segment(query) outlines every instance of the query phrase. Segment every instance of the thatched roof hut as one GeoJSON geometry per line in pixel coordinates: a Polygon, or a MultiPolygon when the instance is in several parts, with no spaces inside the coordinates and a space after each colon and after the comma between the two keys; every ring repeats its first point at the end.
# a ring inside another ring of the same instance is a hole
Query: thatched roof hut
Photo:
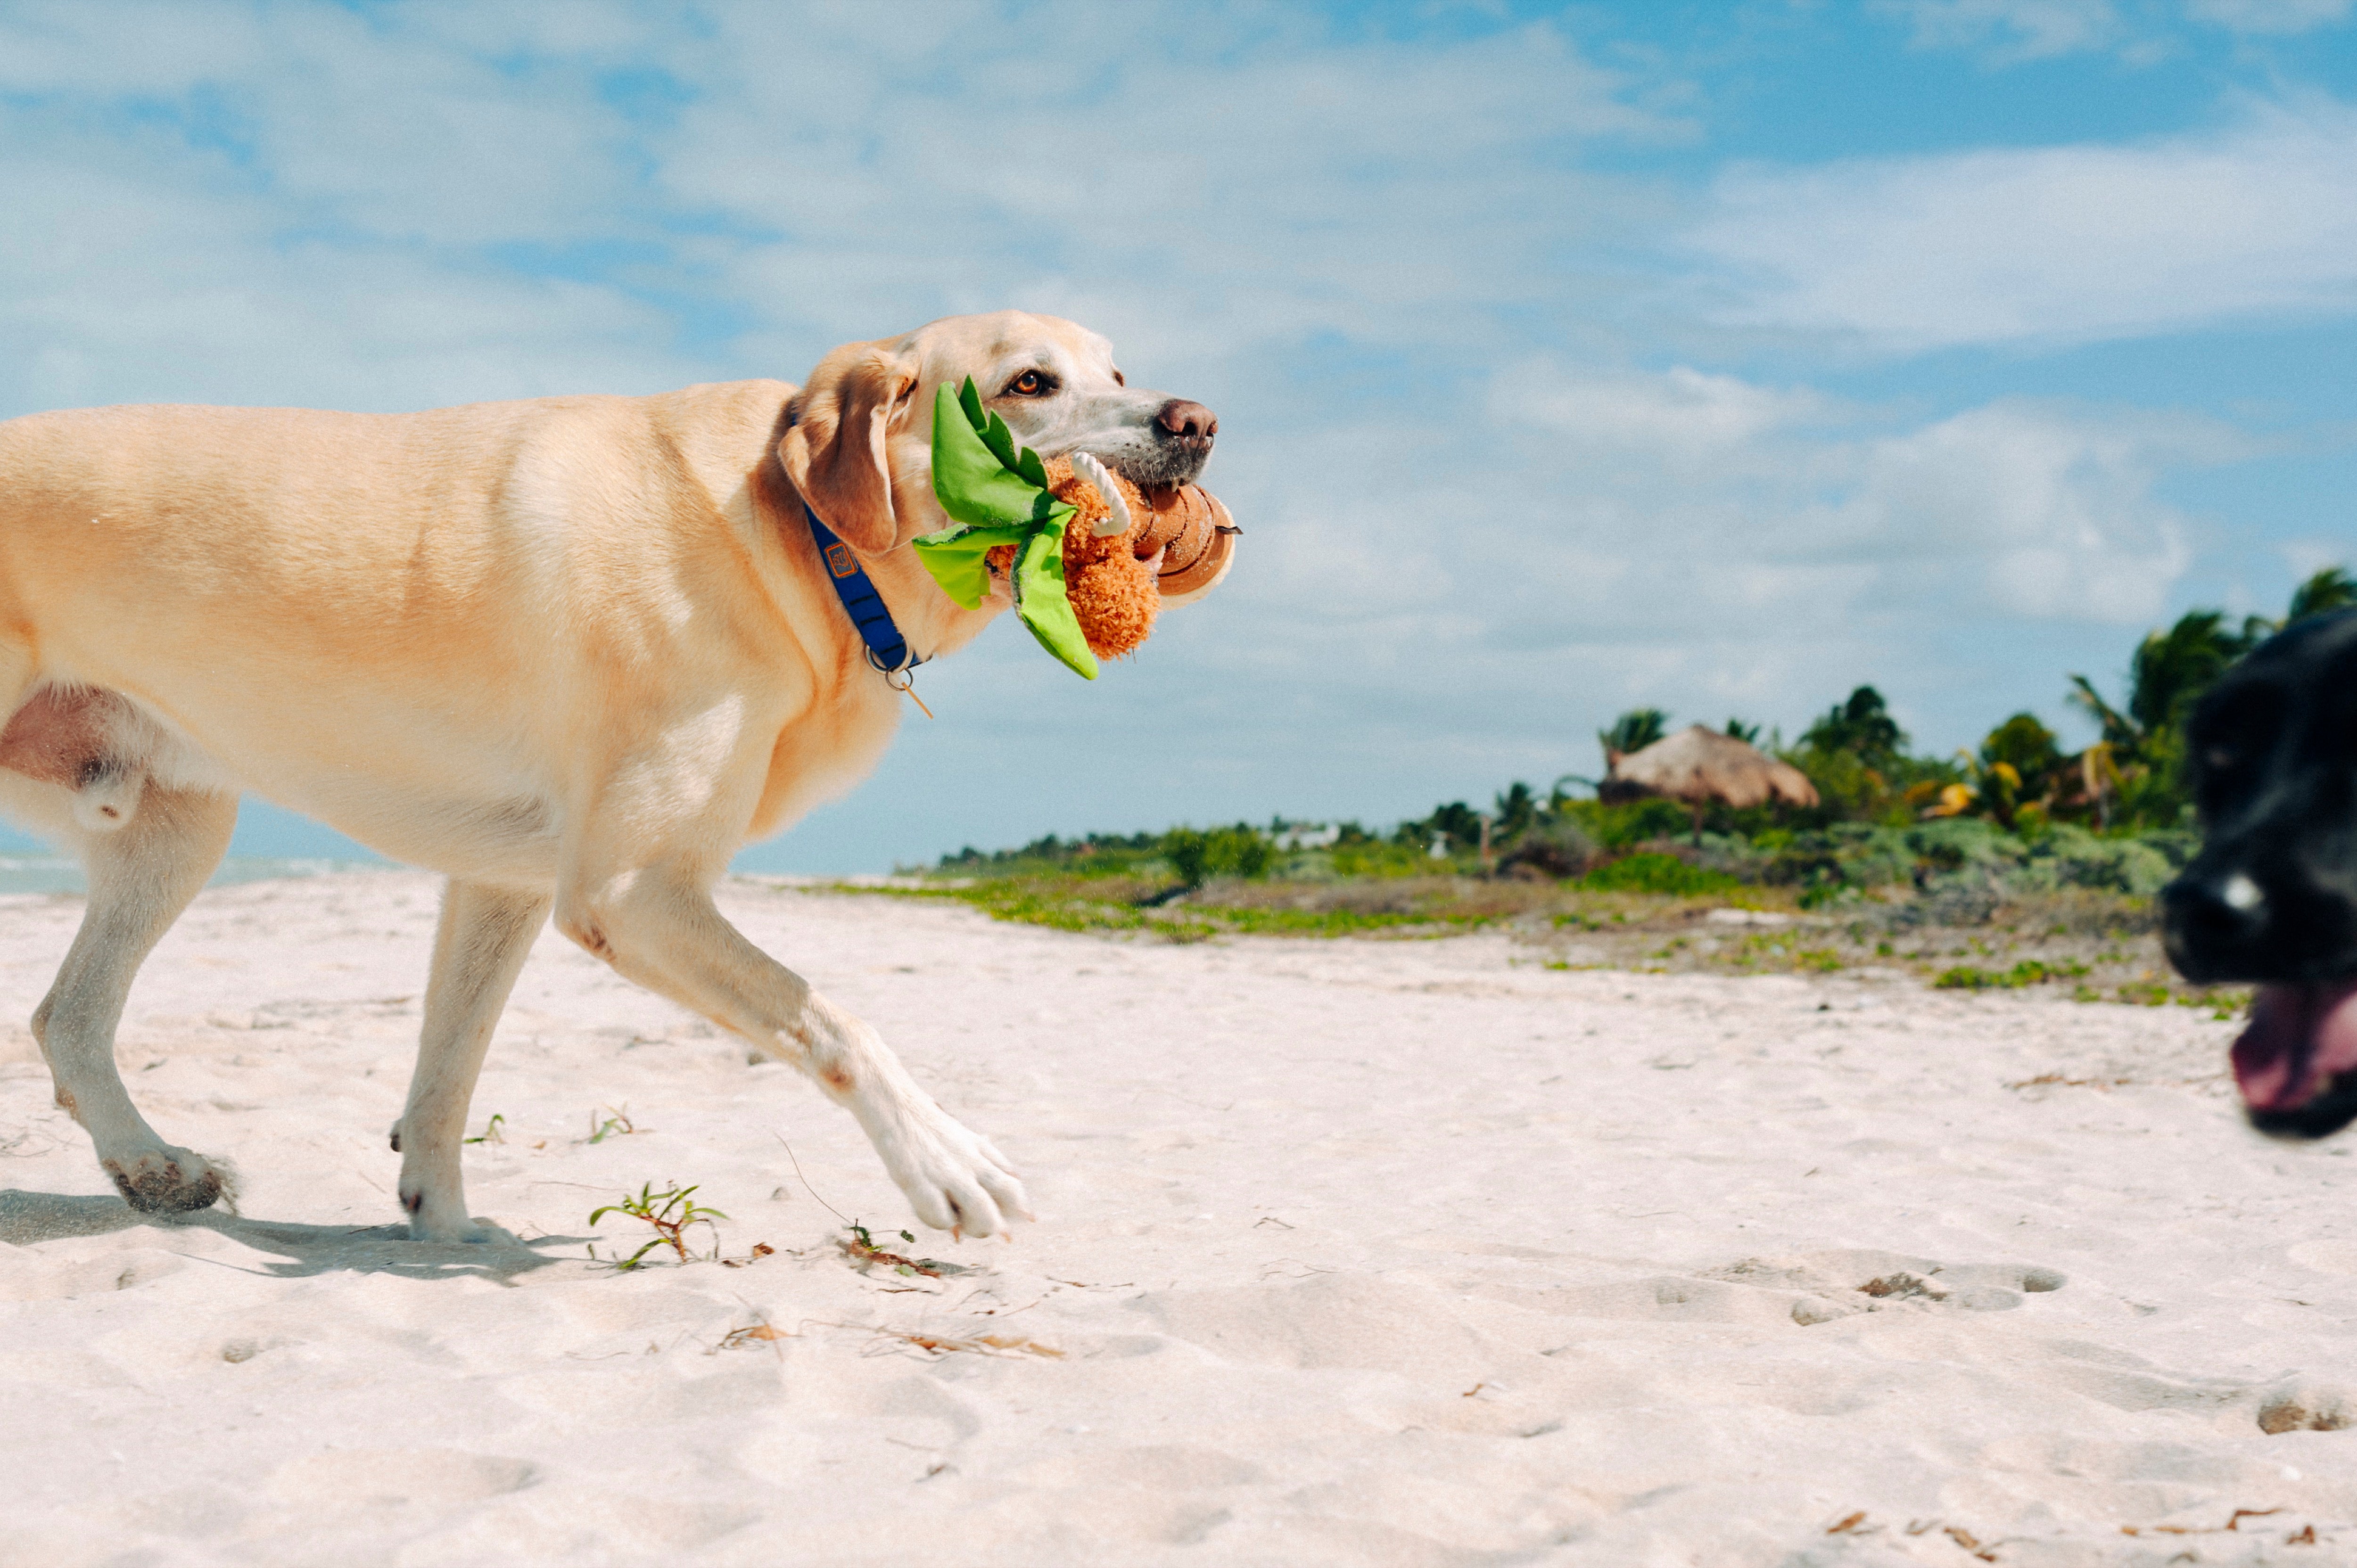
{"type": "Polygon", "coordinates": [[[1766,755],[1742,740],[1696,725],[1630,754],[1608,753],[1608,774],[1598,793],[1606,800],[1652,795],[1684,801],[1698,810],[1715,801],[1739,809],[1778,800],[1804,807],[1819,804],[1817,790],[1797,768],[1766,755]]]}

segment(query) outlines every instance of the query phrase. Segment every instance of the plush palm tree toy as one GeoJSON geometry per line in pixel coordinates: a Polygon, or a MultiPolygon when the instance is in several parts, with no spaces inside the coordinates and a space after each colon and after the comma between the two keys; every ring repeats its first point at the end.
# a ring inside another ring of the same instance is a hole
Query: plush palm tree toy
{"type": "Polygon", "coordinates": [[[1086,453],[1045,463],[1029,447],[1017,448],[1004,421],[985,410],[971,378],[959,390],[938,390],[932,433],[934,492],[953,525],[914,541],[920,557],[944,591],[965,608],[978,607],[989,592],[992,574],[1007,576],[1018,614],[1044,648],[1076,672],[1093,680],[1098,659],[1126,656],[1146,640],[1162,605],[1192,601],[1216,585],[1232,563],[1236,527],[1223,505],[1197,485],[1146,491],[1086,453]]]}

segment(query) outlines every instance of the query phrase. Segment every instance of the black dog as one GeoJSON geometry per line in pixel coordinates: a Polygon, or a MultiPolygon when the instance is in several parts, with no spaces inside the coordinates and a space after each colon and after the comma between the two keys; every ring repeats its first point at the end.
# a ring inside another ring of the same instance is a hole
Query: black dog
{"type": "Polygon", "coordinates": [[[2357,1120],[2357,609],[2301,621],[2262,645],[2201,697],[2188,726],[2187,774],[2207,836],[2201,853],[2164,892],[2167,951],[2178,970],[2195,983],[2255,982],[2260,984],[2250,1025],[2233,1048],[2233,1066],[2253,1124],[2266,1133],[2319,1137],[2357,1120]]]}

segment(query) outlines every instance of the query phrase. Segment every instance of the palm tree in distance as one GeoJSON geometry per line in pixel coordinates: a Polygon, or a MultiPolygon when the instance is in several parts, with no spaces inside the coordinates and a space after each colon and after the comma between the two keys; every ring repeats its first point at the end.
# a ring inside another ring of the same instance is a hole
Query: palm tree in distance
{"type": "Polygon", "coordinates": [[[1495,797],[1492,835],[1497,843],[1510,843],[1518,838],[1533,825],[1539,812],[1540,804],[1530,786],[1523,781],[1514,781],[1506,791],[1495,797]]]}
{"type": "Polygon", "coordinates": [[[2195,699],[2234,663],[2275,632],[2309,617],[2357,607],[2357,583],[2344,567],[2328,566],[2310,575],[2294,591],[2282,620],[2247,617],[2239,631],[2228,628],[2223,611],[2190,610],[2168,629],[2148,634],[2132,657],[2126,712],[2111,707],[2084,675],[2072,675],[2072,699],[2102,725],[2104,741],[2122,752],[2133,752],[2163,728],[2179,728],[2195,699]]]}
{"type": "Polygon", "coordinates": [[[2168,631],[2148,635],[2132,659],[2128,714],[2144,733],[2179,725],[2196,697],[2252,648],[2255,640],[2249,627],[2238,633],[2226,628],[2222,611],[2195,611],[2183,616],[2168,631]]]}
{"type": "Polygon", "coordinates": [[[2171,820],[2182,805],[2176,780],[2184,723],[2198,698],[2236,662],[2274,634],[2301,618],[2357,607],[2357,582],[2343,566],[2329,566],[2311,574],[2295,590],[2281,621],[2251,615],[2235,629],[2221,610],[2190,610],[2167,629],[2149,632],[2132,656],[2126,711],[2108,703],[2084,674],[2072,674],[2070,699],[2093,717],[2102,728],[2102,766],[2141,769],[2146,800],[2135,803],[2137,814],[2158,821],[2171,820]]]}
{"type": "Polygon", "coordinates": [[[1862,686],[1812,724],[1802,738],[1802,746],[1828,753],[1847,752],[1858,757],[1867,766],[1887,770],[1891,761],[1903,753],[1909,737],[1889,714],[1884,698],[1872,686],[1862,686]]]}
{"type": "Polygon", "coordinates": [[[1620,715],[1609,729],[1598,732],[1598,738],[1606,754],[1608,768],[1616,758],[1641,750],[1664,737],[1669,716],[1663,710],[1648,707],[1630,711],[1620,715]]]}
{"type": "Polygon", "coordinates": [[[2176,783],[2182,723],[2200,694],[2268,633],[2267,624],[2254,618],[2239,631],[2226,626],[2223,611],[2190,611],[2166,630],[2148,633],[2132,657],[2126,712],[2110,704],[2083,675],[2072,674],[2071,699],[2095,718],[2103,733],[2089,773],[2091,793],[2102,770],[2123,770],[2123,803],[2132,816],[2164,823],[2174,820],[2182,806],[2176,783]]]}
{"type": "Polygon", "coordinates": [[[2295,590],[2282,625],[2286,627],[2309,617],[2357,607],[2357,581],[2341,566],[2329,566],[2315,572],[2295,590]]]}

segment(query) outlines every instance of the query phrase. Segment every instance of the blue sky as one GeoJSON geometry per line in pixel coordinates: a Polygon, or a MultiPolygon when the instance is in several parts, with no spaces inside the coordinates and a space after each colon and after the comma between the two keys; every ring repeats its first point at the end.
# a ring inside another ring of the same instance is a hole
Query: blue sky
{"type": "MultiPolygon", "coordinates": [[[[1859,682],[1878,683],[1921,746],[1955,748],[2024,707],[2077,738],[2065,675],[2115,686],[2137,635],[2193,604],[2274,610],[2306,569],[2357,554],[2348,501],[2357,479],[2357,51],[2350,0],[1738,0],[1715,5],[0,5],[0,412],[165,399],[382,409],[804,372],[828,347],[963,310],[1014,306],[1072,316],[1111,335],[1133,377],[1211,403],[1222,421],[1211,481],[1248,530],[1231,584],[1091,686],[1045,659],[1011,623],[921,678],[938,720],[912,715],[874,779],[744,862],[775,869],[862,870],[1043,833],[1285,815],[1383,820],[1597,766],[1594,730],[1640,703],[1714,724],[1734,714],[1793,731],[1859,682]]],[[[249,810],[240,848],[295,854],[332,841],[280,812],[249,810]]]]}

